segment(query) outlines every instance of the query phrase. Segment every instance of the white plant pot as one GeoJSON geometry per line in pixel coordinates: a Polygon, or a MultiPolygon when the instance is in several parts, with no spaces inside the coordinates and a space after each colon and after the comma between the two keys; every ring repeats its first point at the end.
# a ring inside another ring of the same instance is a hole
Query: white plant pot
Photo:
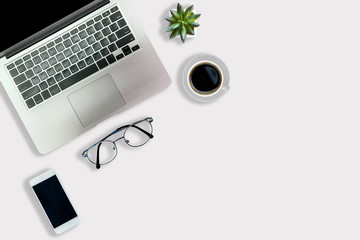
{"type": "MultiPolygon", "coordinates": [[[[189,39],[191,39],[196,37],[197,35],[197,29],[199,27],[194,28],[194,33],[196,34],[192,35],[187,34],[186,40],[187,39],[191,38],[189,39]]],[[[191,11],[195,14],[197,14],[197,11],[195,10],[191,11]]],[[[181,38],[180,35],[178,35],[174,38],[179,38],[177,39],[181,38]]],[[[173,17],[172,16],[170,12],[169,10],[169,17],[173,17]]],[[[177,9],[172,9],[173,11],[177,11],[177,9]]],[[[198,20],[194,21],[197,23],[198,23],[198,20]]],[[[171,31],[169,34],[170,37],[171,33],[171,31]]]]}

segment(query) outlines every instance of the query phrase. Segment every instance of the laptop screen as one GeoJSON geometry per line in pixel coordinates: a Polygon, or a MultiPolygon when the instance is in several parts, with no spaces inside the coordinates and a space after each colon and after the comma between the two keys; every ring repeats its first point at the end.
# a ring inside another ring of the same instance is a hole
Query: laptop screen
{"type": "Polygon", "coordinates": [[[2,12],[9,12],[11,15],[4,14],[0,14],[0,27],[2,35],[0,38],[0,53],[12,46],[27,38],[72,13],[92,2],[96,0],[61,0],[53,1],[43,0],[21,1],[8,0],[2,4],[2,12]]]}

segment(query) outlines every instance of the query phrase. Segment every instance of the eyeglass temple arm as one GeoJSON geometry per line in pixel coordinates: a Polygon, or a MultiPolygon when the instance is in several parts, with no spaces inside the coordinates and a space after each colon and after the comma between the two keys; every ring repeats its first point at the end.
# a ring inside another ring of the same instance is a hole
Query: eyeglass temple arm
{"type": "Polygon", "coordinates": [[[133,125],[131,126],[139,130],[145,134],[150,138],[151,138],[155,137],[150,133],[137,126],[133,125]]]}
{"type": "Polygon", "coordinates": [[[99,169],[100,167],[100,154],[99,150],[100,152],[100,147],[102,143],[102,141],[98,144],[97,151],[96,164],[96,168],[99,169]]]}

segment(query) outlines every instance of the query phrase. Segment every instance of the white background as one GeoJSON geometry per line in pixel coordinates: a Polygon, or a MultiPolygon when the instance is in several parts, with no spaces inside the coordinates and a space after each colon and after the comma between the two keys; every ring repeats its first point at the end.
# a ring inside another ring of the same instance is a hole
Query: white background
{"type": "Polygon", "coordinates": [[[358,1],[338,0],[267,1],[263,0],[243,1],[224,0],[220,1],[195,0],[181,3],[186,6],[192,3],[201,15],[198,37],[183,44],[178,40],[168,40],[165,33],[167,10],[176,6],[176,1],[157,0],[149,1],[133,0],[132,3],[149,37],[172,79],[172,85],[164,91],[129,110],[106,121],[59,149],[45,156],[38,154],[2,87],[0,89],[1,132],[0,203],[0,239],[51,239],[54,235],[28,185],[29,179],[50,168],[55,169],[81,218],[80,225],[59,237],[63,239],[128,239],[132,240],[207,239],[285,240],[292,239],[359,239],[360,209],[359,183],[360,103],[360,41],[359,26],[360,18],[358,1]],[[190,99],[182,88],[180,78],[184,65],[189,58],[201,52],[219,56],[227,65],[231,73],[230,91],[212,104],[200,104],[190,99]],[[81,152],[97,139],[115,128],[147,116],[154,117],[154,139],[140,149],[131,149],[123,144],[119,144],[119,155],[113,163],[97,171],[87,160],[81,158],[81,152]]]}

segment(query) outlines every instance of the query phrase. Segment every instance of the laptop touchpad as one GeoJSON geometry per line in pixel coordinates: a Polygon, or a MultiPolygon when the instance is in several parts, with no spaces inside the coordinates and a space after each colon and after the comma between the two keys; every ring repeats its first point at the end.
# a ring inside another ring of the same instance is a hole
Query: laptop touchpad
{"type": "Polygon", "coordinates": [[[85,127],[99,120],[115,111],[125,105],[126,103],[112,79],[109,73],[104,76],[80,89],[68,96],[68,99],[80,121],[83,126],[85,127]]]}

